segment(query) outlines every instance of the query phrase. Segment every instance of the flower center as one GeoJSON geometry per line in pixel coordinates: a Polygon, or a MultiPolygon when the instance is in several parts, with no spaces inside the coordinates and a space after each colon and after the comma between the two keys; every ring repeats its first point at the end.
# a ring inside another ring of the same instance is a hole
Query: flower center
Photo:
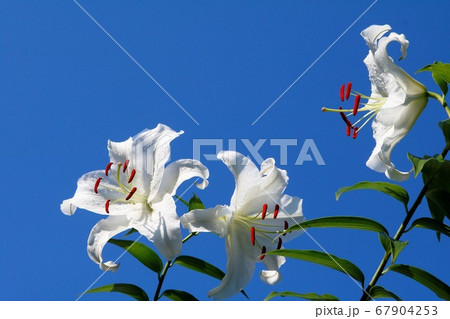
{"type": "Polygon", "coordinates": [[[133,187],[133,181],[136,174],[136,170],[129,168],[129,162],[128,158],[124,163],[119,162],[117,164],[111,162],[107,164],[104,175],[108,177],[111,172],[115,171],[114,178],[117,185],[115,185],[112,187],[109,185],[107,186],[101,183],[104,177],[99,177],[96,181],[93,188],[94,191],[97,195],[100,187],[119,194],[119,198],[114,200],[108,199],[105,203],[105,211],[109,214],[110,210],[110,206],[116,203],[121,202],[126,202],[132,204],[141,203],[145,204],[151,212],[151,207],[147,202],[146,197],[142,194],[139,193],[137,187],[133,187]],[[116,170],[113,169],[116,164],[116,170]]]}
{"type": "Polygon", "coordinates": [[[355,96],[354,104],[352,109],[344,109],[340,107],[336,109],[322,107],[322,111],[327,112],[338,112],[346,125],[346,135],[348,136],[352,135],[353,139],[357,137],[362,128],[375,117],[385,103],[387,99],[382,97],[380,98],[371,97],[351,90],[352,84],[350,81],[347,85],[343,84],[340,89],[340,98],[342,102],[349,99],[351,95],[355,96]],[[359,112],[367,112],[353,123],[350,121],[349,116],[353,116],[356,117],[359,112]],[[367,100],[361,103],[361,99],[367,100]],[[363,107],[359,108],[361,104],[363,107]]]}
{"type": "MultiPolygon", "coordinates": [[[[258,237],[268,239],[271,243],[277,242],[277,249],[281,249],[282,243],[282,239],[280,235],[290,226],[286,220],[274,223],[272,222],[268,223],[266,218],[271,218],[276,221],[280,209],[280,205],[276,204],[273,209],[268,211],[268,205],[264,204],[260,212],[255,215],[250,216],[236,215],[235,216],[234,220],[244,225],[249,230],[250,236],[250,241],[252,245],[257,247],[262,251],[258,259],[263,260],[268,249],[258,241],[258,237]]],[[[285,236],[286,232],[282,235],[285,236]]]]}

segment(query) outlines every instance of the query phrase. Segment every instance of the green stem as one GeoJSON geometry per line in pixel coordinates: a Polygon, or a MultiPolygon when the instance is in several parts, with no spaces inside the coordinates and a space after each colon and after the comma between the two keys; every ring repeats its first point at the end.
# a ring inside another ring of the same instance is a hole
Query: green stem
{"type": "MultiPolygon", "coordinates": [[[[174,259],[169,261],[167,261],[162,271],[158,276],[158,285],[155,292],[153,300],[157,301],[161,298],[160,293],[162,286],[168,271],[173,264],[174,259]]],[[[191,238],[199,234],[197,233],[199,232],[193,232],[195,233],[191,233],[182,240],[183,244],[191,238]]]]}
{"type": "MultiPolygon", "coordinates": [[[[396,233],[393,239],[397,241],[401,238],[411,219],[425,196],[429,186],[429,182],[423,186],[423,187],[411,208],[409,209],[405,218],[396,233]]],[[[366,287],[360,300],[365,301],[369,300],[370,296],[369,293],[371,288],[376,285],[377,281],[381,276],[388,262],[391,255],[391,251],[385,253],[379,265],[367,287],[366,287]]],[[[449,145],[447,145],[441,153],[441,154],[444,159],[449,150],[449,145]]]]}
{"type": "Polygon", "coordinates": [[[444,108],[446,112],[450,119],[450,109],[445,99],[445,96],[434,92],[427,91],[427,95],[428,97],[436,99],[444,108]]]}
{"type": "Polygon", "coordinates": [[[159,300],[160,296],[160,293],[162,286],[163,283],[168,270],[171,266],[172,261],[167,261],[162,272],[158,277],[158,285],[156,290],[154,296],[153,300],[155,301],[159,300]]]}

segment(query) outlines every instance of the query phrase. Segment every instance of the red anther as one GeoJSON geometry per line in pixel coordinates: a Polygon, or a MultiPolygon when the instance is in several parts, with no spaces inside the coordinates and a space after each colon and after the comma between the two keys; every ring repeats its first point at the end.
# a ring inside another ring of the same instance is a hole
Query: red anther
{"type": "Polygon", "coordinates": [[[346,100],[348,100],[350,96],[352,85],[352,83],[350,82],[347,84],[346,97],[345,96],[346,100]]]}
{"type": "Polygon", "coordinates": [[[262,210],[262,215],[261,217],[263,221],[265,219],[268,206],[267,204],[264,204],[262,210]]]}
{"type": "Polygon", "coordinates": [[[346,135],[349,136],[350,136],[351,132],[351,126],[347,125],[346,130],[346,135]]]}
{"type": "Polygon", "coordinates": [[[340,98],[343,103],[344,100],[344,96],[345,84],[342,84],[341,88],[340,89],[340,98]]]}
{"type": "Polygon", "coordinates": [[[108,176],[109,170],[112,168],[110,167],[114,164],[111,162],[109,163],[108,164],[105,169],[105,175],[108,176]]]}
{"type": "MultiPolygon", "coordinates": [[[[349,121],[347,117],[343,112],[339,112],[340,115],[343,120],[347,125],[348,126],[352,127],[352,125],[350,121],[349,121]]],[[[342,107],[339,107],[339,110],[342,110],[342,107]]]]}
{"type": "Polygon", "coordinates": [[[106,213],[110,214],[109,213],[109,210],[110,200],[108,199],[105,204],[105,209],[106,213]]]}
{"type": "Polygon", "coordinates": [[[352,113],[354,117],[357,114],[359,105],[360,103],[361,95],[356,95],[353,109],[353,113],[352,113]]]}
{"type": "Polygon", "coordinates": [[[133,187],[129,194],[127,196],[125,200],[129,200],[133,195],[136,191],[138,189],[135,187],[133,187]]]}
{"type": "Polygon", "coordinates": [[[262,247],[261,256],[258,258],[261,260],[263,260],[265,256],[266,251],[266,247],[264,246],[262,247]]]}
{"type": "Polygon", "coordinates": [[[279,250],[281,248],[282,244],[282,239],[280,236],[278,242],[277,246],[277,250],[279,250]]]}
{"type": "MultiPolygon", "coordinates": [[[[287,221],[284,221],[284,228],[285,232],[289,227],[289,225],[287,221]]],[[[283,234],[284,237],[286,234],[286,232],[284,233],[283,234]]]]}
{"type": "Polygon", "coordinates": [[[123,173],[125,173],[129,163],[129,162],[128,158],[127,161],[126,159],[123,165],[123,173]]]}
{"type": "Polygon", "coordinates": [[[128,178],[128,183],[131,183],[136,173],[136,171],[134,168],[131,172],[129,179],[128,178]]]}
{"type": "Polygon", "coordinates": [[[255,244],[255,228],[253,227],[251,227],[250,231],[251,237],[251,241],[253,247],[255,244]]]}
{"type": "Polygon", "coordinates": [[[276,203],[274,211],[274,215],[273,218],[276,219],[279,211],[279,205],[277,204],[276,203]]]}
{"type": "Polygon", "coordinates": [[[357,135],[358,135],[359,129],[358,127],[354,127],[352,138],[353,136],[353,139],[356,139],[357,135]]]}
{"type": "Polygon", "coordinates": [[[97,195],[98,193],[98,187],[100,183],[100,182],[102,179],[102,177],[101,177],[97,179],[94,187],[94,191],[97,195]]]}

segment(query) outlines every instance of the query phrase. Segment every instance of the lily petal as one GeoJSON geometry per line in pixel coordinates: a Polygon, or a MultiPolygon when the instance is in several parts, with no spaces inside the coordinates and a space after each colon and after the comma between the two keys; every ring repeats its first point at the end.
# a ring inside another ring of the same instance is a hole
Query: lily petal
{"type": "Polygon", "coordinates": [[[143,235],[147,237],[147,239],[151,241],[166,260],[171,260],[175,257],[180,254],[182,246],[182,242],[180,226],[180,220],[176,213],[176,205],[171,195],[166,194],[162,200],[152,205],[153,213],[145,215],[141,221],[134,221],[133,227],[139,231],[143,235]]]}
{"type": "Polygon", "coordinates": [[[67,199],[62,202],[60,206],[61,211],[66,215],[68,215],[70,216],[74,214],[77,208],[72,202],[72,199],[67,199]]]}
{"type": "Polygon", "coordinates": [[[196,160],[187,159],[183,159],[172,163],[168,165],[165,169],[164,173],[158,193],[161,194],[165,194],[167,193],[173,196],[176,192],[178,187],[185,181],[194,177],[202,178],[204,180],[200,183],[196,183],[196,185],[199,189],[203,189],[207,187],[208,183],[207,179],[209,178],[209,170],[200,162],[196,160]]]}
{"type": "Polygon", "coordinates": [[[235,179],[235,189],[231,199],[230,207],[235,208],[238,203],[246,202],[245,201],[246,196],[249,196],[248,191],[250,189],[259,182],[260,175],[259,171],[253,162],[247,157],[237,152],[233,151],[222,151],[216,156],[224,162],[232,173],[235,179]]]}
{"type": "Polygon", "coordinates": [[[145,130],[138,134],[133,139],[132,151],[133,155],[131,162],[131,165],[137,170],[145,173],[151,177],[149,188],[149,193],[148,202],[150,203],[157,194],[164,172],[164,167],[170,156],[170,145],[171,141],[183,133],[184,131],[176,132],[167,126],[159,123],[158,126],[151,130],[145,130]]]}
{"type": "Polygon", "coordinates": [[[260,272],[260,276],[261,280],[267,284],[272,285],[276,284],[281,281],[281,273],[276,270],[263,270],[260,272]]]}
{"type": "Polygon", "coordinates": [[[193,210],[183,215],[180,219],[183,227],[189,229],[190,232],[212,232],[218,234],[221,238],[227,235],[230,220],[233,213],[229,207],[221,205],[217,205],[216,207],[207,209],[199,209],[193,210]]]}
{"type": "Polygon", "coordinates": [[[108,144],[107,149],[108,147],[109,157],[111,162],[116,163],[120,162],[123,163],[128,159],[132,158],[132,150],[133,138],[131,137],[125,141],[121,142],[114,142],[110,140],[108,140],[108,144]]]}
{"type": "Polygon", "coordinates": [[[259,254],[249,243],[248,236],[242,236],[243,233],[247,234],[249,230],[245,227],[240,225],[235,225],[230,235],[226,237],[226,244],[227,260],[226,273],[219,286],[212,289],[208,294],[216,300],[224,300],[236,294],[244,288],[251,279],[255,268],[255,262],[259,254]]]}
{"type": "Polygon", "coordinates": [[[105,245],[113,236],[130,228],[130,222],[126,217],[122,216],[109,216],[109,217],[98,222],[91,231],[88,240],[88,244],[87,249],[89,257],[96,263],[99,264],[100,268],[105,271],[109,270],[114,271],[120,266],[111,261],[105,263],[103,262],[102,253],[103,248],[105,245]]]}

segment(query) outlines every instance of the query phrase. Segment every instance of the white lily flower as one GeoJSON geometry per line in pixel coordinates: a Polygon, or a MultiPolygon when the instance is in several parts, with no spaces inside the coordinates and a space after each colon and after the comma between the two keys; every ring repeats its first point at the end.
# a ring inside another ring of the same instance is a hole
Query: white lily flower
{"type": "Polygon", "coordinates": [[[263,262],[267,269],[260,272],[260,279],[269,284],[274,284],[280,281],[279,267],[286,261],[284,257],[272,255],[264,255],[269,251],[281,248],[283,243],[300,234],[302,232],[295,232],[281,236],[283,231],[291,224],[295,224],[304,220],[302,212],[302,202],[300,198],[288,196],[283,194],[288,182],[287,172],[277,168],[274,159],[270,158],[265,160],[259,170],[249,158],[233,151],[219,152],[218,157],[226,164],[235,177],[236,186],[229,206],[219,205],[213,208],[193,210],[181,217],[181,224],[192,232],[213,232],[225,238],[227,257],[227,272],[220,285],[209,292],[209,296],[213,296],[216,301],[226,299],[242,290],[250,280],[254,272],[256,262],[263,262]]]}
{"type": "MultiPolygon", "coordinates": [[[[393,149],[402,138],[409,132],[427,104],[428,99],[426,87],[414,79],[400,67],[395,64],[387,52],[387,45],[393,41],[399,42],[401,46],[401,59],[405,58],[409,42],[404,35],[392,32],[387,36],[383,36],[392,28],[388,25],[373,25],[363,30],[361,34],[369,48],[369,52],[364,61],[368,69],[372,92],[370,96],[365,95],[355,92],[355,101],[353,109],[342,109],[336,110],[323,108],[323,111],[336,111],[340,113],[347,126],[347,136],[352,129],[354,139],[358,133],[373,117],[372,128],[376,145],[366,164],[371,169],[378,172],[384,172],[389,179],[397,181],[404,181],[410,177],[412,169],[407,172],[399,171],[391,161],[391,154],[393,149]],[[356,114],[362,111],[368,112],[356,122],[352,123],[345,113],[349,111],[347,115],[356,114]],[[359,108],[361,98],[367,99],[364,107],[359,108]],[[363,124],[358,127],[359,123],[363,124]]],[[[345,99],[349,98],[352,83],[348,83],[345,99]]],[[[344,101],[345,84],[341,86],[341,100],[344,101]]]]}
{"type": "Polygon", "coordinates": [[[173,197],[179,185],[190,178],[197,177],[202,178],[203,182],[195,184],[202,190],[208,185],[209,170],[198,161],[184,159],[173,162],[166,167],[164,167],[170,156],[170,142],[184,132],[176,132],[164,125],[159,124],[155,129],[143,131],[134,137],[119,143],[108,141],[108,148],[110,161],[105,170],[99,170],[87,173],[78,180],[77,189],[73,198],[64,201],[61,205],[61,209],[64,214],[73,215],[77,207],[99,214],[109,216],[96,224],[89,235],[87,248],[89,257],[100,266],[101,270],[115,270],[119,267],[113,261],[103,262],[102,253],[103,248],[110,238],[121,232],[131,228],[135,229],[152,241],[161,254],[169,261],[181,252],[182,243],[179,217],[176,213],[176,206],[173,197]]]}

